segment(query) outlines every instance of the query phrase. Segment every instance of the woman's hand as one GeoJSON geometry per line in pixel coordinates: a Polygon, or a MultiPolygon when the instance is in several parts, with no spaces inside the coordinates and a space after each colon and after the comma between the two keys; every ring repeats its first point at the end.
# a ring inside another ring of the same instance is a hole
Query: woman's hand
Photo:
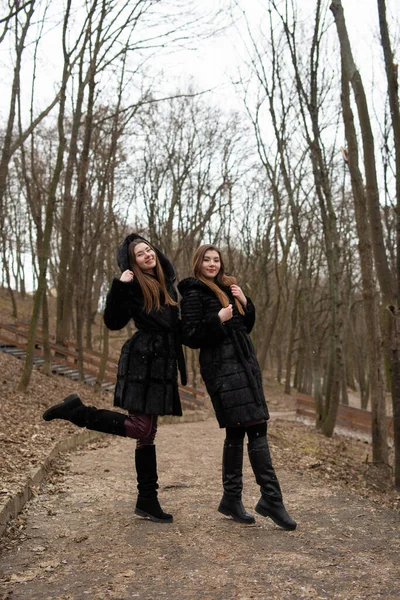
{"type": "Polygon", "coordinates": [[[233,313],[232,306],[230,303],[229,306],[221,309],[218,313],[218,315],[222,323],[231,319],[232,319],[233,313]]]}
{"type": "Polygon", "coordinates": [[[121,274],[120,281],[125,282],[129,282],[133,281],[134,277],[134,273],[130,270],[126,270],[121,274]]]}
{"type": "Polygon", "coordinates": [[[231,285],[230,288],[233,296],[238,299],[241,304],[242,304],[245,308],[247,304],[247,300],[242,290],[239,286],[235,285],[231,285]]]}

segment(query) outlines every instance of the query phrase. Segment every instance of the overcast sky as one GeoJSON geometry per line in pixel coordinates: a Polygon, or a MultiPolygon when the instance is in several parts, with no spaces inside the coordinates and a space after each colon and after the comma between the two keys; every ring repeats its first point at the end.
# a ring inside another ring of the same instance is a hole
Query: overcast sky
{"type": "MultiPolygon", "coordinates": [[[[240,39],[241,33],[245,36],[243,19],[210,41],[200,43],[197,52],[186,51],[162,59],[165,64],[171,80],[194,78],[202,89],[215,88],[214,95],[223,106],[238,106],[239,100],[234,97],[229,84],[231,77],[234,81],[239,66],[246,55],[240,39]]],[[[353,52],[356,62],[367,85],[383,75],[381,51],[379,44],[379,26],[376,0],[342,0],[353,52]]],[[[241,0],[241,5],[246,7],[246,12],[257,36],[265,11],[266,0],[241,0]]],[[[387,10],[391,23],[395,23],[392,35],[397,31],[397,42],[400,35],[400,0],[387,0],[387,10]]],[[[303,20],[312,19],[315,8],[315,0],[302,0],[298,3],[300,7],[303,20]]],[[[199,0],[204,7],[215,5],[215,0],[199,0]]],[[[332,24],[332,35],[336,36],[333,15],[329,13],[332,24]]],[[[221,0],[220,5],[228,4],[221,0]]]]}
{"type": "MultiPolygon", "coordinates": [[[[163,76],[158,78],[159,91],[173,91],[177,88],[185,89],[190,81],[199,89],[214,89],[207,97],[209,101],[227,109],[241,110],[243,104],[229,83],[237,77],[238,68],[242,67],[246,54],[241,38],[245,36],[244,20],[238,20],[232,25],[228,14],[223,23],[226,27],[223,32],[208,39],[189,44],[190,49],[183,48],[178,51],[159,53],[150,60],[146,72],[155,74],[163,71],[163,76]]],[[[355,60],[361,72],[366,88],[374,81],[377,89],[374,98],[381,98],[386,86],[378,35],[377,0],[342,0],[355,60]]],[[[61,40],[59,27],[47,27],[39,55],[38,68],[36,110],[43,109],[53,97],[60,75],[61,40]]],[[[13,64],[7,43],[0,44],[0,117],[4,126],[7,115],[13,64]]],[[[260,26],[265,20],[263,16],[267,0],[239,0],[245,8],[256,39],[260,32],[260,26]]],[[[400,0],[387,0],[387,6],[394,46],[399,52],[400,26],[400,0]]],[[[22,81],[25,107],[28,114],[33,46],[29,46],[24,55],[24,75],[22,81]]],[[[226,8],[231,0],[193,0],[198,14],[209,14],[218,7],[226,8]]],[[[64,0],[52,0],[49,13],[50,23],[60,22],[63,12],[64,0]]],[[[302,20],[312,19],[316,0],[299,0],[302,20]]],[[[333,17],[330,13],[332,42],[337,43],[333,17]]],[[[0,15],[5,14],[6,0],[0,0],[0,15]]],[[[380,106],[375,106],[378,119],[382,113],[380,106]]],[[[373,104],[369,93],[369,103],[373,104]]],[[[76,0],[73,6],[80,3],[76,0]]],[[[12,35],[7,38],[12,41],[12,35]]]]}
{"type": "MultiPolygon", "coordinates": [[[[244,20],[238,20],[234,26],[227,14],[223,24],[227,26],[223,32],[206,40],[190,43],[191,49],[160,53],[151,59],[147,67],[148,72],[156,73],[163,70],[162,82],[166,88],[186,87],[189,81],[193,81],[196,87],[203,89],[214,88],[212,101],[229,108],[238,108],[240,103],[230,86],[230,80],[234,79],[245,55],[241,35],[245,36],[244,20]]],[[[373,79],[382,77],[381,56],[378,38],[377,0],[343,0],[345,15],[356,61],[367,86],[373,79]]],[[[60,43],[60,27],[47,27],[45,37],[39,54],[37,88],[40,92],[37,96],[39,105],[51,99],[60,73],[59,69],[61,44],[60,43]]],[[[3,43],[0,47],[0,114],[4,118],[6,114],[9,95],[9,83],[12,72],[12,63],[7,45],[3,43]]],[[[265,0],[240,0],[242,6],[246,6],[246,12],[256,38],[261,24],[264,20],[265,0]]],[[[193,0],[198,15],[211,13],[217,7],[226,8],[232,0],[193,0]]],[[[400,0],[387,0],[387,10],[392,24],[392,35],[399,31],[400,19],[400,0]]],[[[63,0],[52,0],[48,17],[51,23],[61,19],[64,4],[63,0]]],[[[29,47],[24,54],[26,103],[29,103],[29,68],[34,47],[29,47]]],[[[306,20],[312,18],[316,0],[301,0],[301,19],[306,20]]],[[[336,35],[332,18],[329,13],[332,23],[332,34],[336,35]]],[[[0,6],[5,6],[5,0],[0,0],[0,6]]]]}

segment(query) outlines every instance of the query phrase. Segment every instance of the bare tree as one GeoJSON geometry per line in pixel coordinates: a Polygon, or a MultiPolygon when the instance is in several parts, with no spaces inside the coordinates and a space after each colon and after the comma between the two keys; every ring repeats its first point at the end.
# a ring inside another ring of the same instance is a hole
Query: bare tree
{"type": "Polygon", "coordinates": [[[355,209],[356,223],[359,242],[359,248],[363,285],[364,308],[368,324],[367,333],[372,412],[372,426],[373,458],[374,462],[388,463],[388,454],[385,407],[385,377],[381,352],[382,342],[377,293],[373,263],[373,257],[363,180],[359,167],[358,158],[358,144],[350,100],[349,81],[346,69],[342,67],[342,96],[343,114],[348,150],[343,153],[350,170],[355,209]]]}
{"type": "Polygon", "coordinates": [[[67,48],[67,32],[70,15],[71,4],[71,0],[68,0],[63,25],[63,35],[62,40],[64,59],[58,119],[58,143],[56,163],[49,186],[46,208],[45,228],[43,234],[43,240],[41,248],[41,253],[39,261],[39,275],[37,291],[36,291],[29,333],[27,348],[27,355],[19,386],[20,391],[26,391],[29,384],[33,365],[35,341],[40,311],[42,307],[43,299],[46,289],[46,276],[49,257],[57,190],[63,166],[64,153],[66,141],[65,142],[64,123],[67,85],[70,74],[70,66],[71,54],[67,48]]]}
{"type": "MultiPolygon", "coordinates": [[[[0,161],[0,215],[4,215],[4,209],[3,202],[6,189],[9,165],[12,154],[11,147],[12,147],[13,131],[16,114],[18,93],[20,88],[20,77],[21,73],[22,57],[29,28],[30,27],[35,7],[34,0],[26,4],[23,13],[25,18],[20,26],[18,18],[14,20],[15,34],[15,61],[14,72],[11,89],[11,93],[8,118],[4,138],[0,161]]],[[[19,14],[19,11],[13,13],[15,17],[19,14]]],[[[1,221],[0,226],[4,226],[1,221]]]]}
{"type": "Polygon", "coordinates": [[[136,160],[135,177],[135,207],[138,214],[145,212],[146,218],[140,222],[149,232],[150,238],[164,248],[180,271],[187,273],[192,252],[205,235],[215,241],[231,201],[230,191],[238,176],[237,172],[239,159],[237,152],[240,135],[235,118],[223,119],[220,111],[206,106],[198,99],[188,97],[172,99],[164,106],[154,105],[140,115],[139,121],[143,135],[142,141],[137,142],[142,149],[136,160]]]}
{"type": "Polygon", "coordinates": [[[280,67],[286,63],[284,37],[276,28],[272,15],[271,2],[268,11],[268,45],[265,51],[255,38],[251,27],[247,21],[247,30],[251,45],[250,60],[251,71],[255,76],[260,89],[258,103],[253,111],[246,99],[246,105],[254,126],[257,140],[258,152],[272,186],[277,215],[281,212],[280,206],[284,197],[289,207],[289,213],[292,220],[293,235],[298,248],[301,278],[299,301],[299,310],[301,315],[304,340],[304,360],[302,364],[310,367],[312,374],[311,378],[319,414],[322,414],[321,368],[320,354],[317,350],[316,330],[313,325],[313,311],[310,269],[309,239],[311,222],[306,214],[312,196],[309,181],[305,147],[298,149],[297,138],[297,124],[302,115],[298,112],[296,100],[297,91],[293,83],[293,77],[280,67]],[[269,124],[274,134],[273,143],[265,143],[265,136],[263,132],[266,128],[264,121],[267,117],[265,110],[269,112],[269,124]],[[277,183],[277,173],[280,179],[277,183]]]}
{"type": "Polygon", "coordinates": [[[395,152],[396,211],[397,222],[396,233],[396,269],[397,289],[395,294],[397,301],[390,309],[393,316],[393,341],[391,345],[392,398],[395,446],[395,485],[400,488],[400,338],[399,334],[400,328],[398,309],[400,294],[400,114],[398,90],[398,66],[394,61],[394,57],[390,39],[389,31],[386,14],[386,5],[385,0],[378,0],[378,4],[380,31],[388,86],[388,94],[395,152]]]}
{"type": "MultiPolygon", "coordinates": [[[[347,81],[352,85],[356,103],[363,144],[364,168],[366,183],[366,196],[373,251],[375,260],[375,266],[385,307],[393,304],[393,287],[384,242],[379,197],[375,157],[374,140],[365,92],[360,74],[355,64],[347,31],[341,0],[334,0],[330,7],[334,16],[341,50],[343,76],[344,80],[342,91],[344,101],[346,106],[347,86],[347,81]]],[[[379,392],[375,399],[378,404],[375,407],[375,419],[373,423],[373,439],[375,443],[375,453],[379,460],[387,461],[387,445],[385,415],[386,407],[379,392]]],[[[357,148],[354,133],[351,129],[351,114],[347,106],[346,119],[346,135],[350,138],[352,145],[352,164],[354,168],[352,175],[353,193],[356,180],[358,194],[361,181],[354,179],[358,168],[356,153],[357,148]]],[[[390,342],[391,334],[391,323],[386,315],[385,340],[387,349],[390,342]]],[[[356,208],[360,209],[362,205],[362,198],[358,195],[356,208]]],[[[364,271],[367,287],[369,273],[364,271]]],[[[373,351],[372,340],[370,351],[373,351]]]]}
{"type": "Polygon", "coordinates": [[[10,24],[18,15],[22,11],[26,12],[29,7],[34,4],[34,0],[30,0],[26,2],[21,4],[18,0],[14,0],[14,2],[9,2],[9,10],[8,14],[0,17],[0,25],[3,29],[0,35],[0,43],[2,43],[6,36],[10,28],[10,24]]]}

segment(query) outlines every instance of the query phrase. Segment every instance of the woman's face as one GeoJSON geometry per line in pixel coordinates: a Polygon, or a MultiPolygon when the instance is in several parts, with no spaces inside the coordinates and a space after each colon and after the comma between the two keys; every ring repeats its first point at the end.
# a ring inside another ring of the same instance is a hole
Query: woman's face
{"type": "Polygon", "coordinates": [[[134,249],[135,259],[138,266],[143,272],[153,272],[155,268],[156,264],[156,255],[154,251],[148,244],[143,242],[136,245],[134,249]]]}
{"type": "Polygon", "coordinates": [[[204,255],[203,261],[201,265],[201,272],[202,276],[208,279],[214,279],[220,271],[221,266],[219,253],[214,250],[208,250],[204,255]]]}

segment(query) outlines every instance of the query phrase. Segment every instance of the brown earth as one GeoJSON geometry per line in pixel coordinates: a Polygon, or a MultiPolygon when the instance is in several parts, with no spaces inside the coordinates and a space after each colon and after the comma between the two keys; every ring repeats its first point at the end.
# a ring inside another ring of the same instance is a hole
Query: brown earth
{"type": "MultiPolygon", "coordinates": [[[[296,532],[284,532],[260,516],[255,526],[241,526],[215,511],[220,497],[220,457],[223,435],[213,419],[202,422],[161,426],[158,436],[160,498],[164,507],[174,513],[173,524],[156,524],[134,516],[134,475],[132,466],[133,442],[129,440],[108,437],[60,459],[49,479],[2,539],[1,598],[9,600],[80,600],[85,598],[126,600],[134,598],[149,600],[164,598],[172,600],[285,599],[309,598],[330,599],[398,599],[400,595],[399,513],[363,496],[327,475],[316,477],[316,468],[306,469],[287,459],[289,448],[282,452],[282,441],[295,437],[312,439],[304,426],[280,421],[272,422],[270,439],[273,453],[289,511],[299,521],[296,532]]],[[[244,503],[249,508],[257,502],[258,492],[246,458],[244,503]]]]}
{"type": "MultiPolygon", "coordinates": [[[[174,513],[173,524],[156,524],[133,516],[135,489],[133,459],[134,441],[108,436],[55,460],[48,476],[18,518],[12,521],[0,541],[0,600],[154,599],[187,600],[279,600],[305,598],[364,600],[400,599],[400,497],[387,480],[386,473],[371,463],[371,445],[338,435],[329,440],[306,425],[281,419],[293,411],[293,399],[282,393],[281,387],[269,379],[266,389],[272,416],[269,431],[270,446],[290,514],[299,521],[296,532],[284,532],[259,515],[255,526],[241,526],[216,512],[221,492],[221,453],[223,434],[212,417],[201,422],[161,424],[157,439],[162,507],[174,513]]],[[[111,408],[111,394],[95,395],[91,388],[57,376],[47,377],[35,369],[28,394],[15,392],[23,362],[0,353],[1,418],[0,423],[0,504],[16,494],[34,468],[42,463],[55,443],[78,429],[66,422],[45,423],[41,418],[42,412],[55,401],[76,390],[88,404],[111,408]]],[[[251,511],[259,494],[246,456],[244,470],[244,504],[251,511]]],[[[207,408],[199,417],[207,417],[207,408]]]]}
{"type": "MultiPolygon", "coordinates": [[[[286,599],[299,598],[353,599],[400,598],[399,495],[383,482],[381,474],[366,460],[372,450],[368,444],[338,436],[328,440],[303,424],[272,418],[269,435],[270,445],[289,511],[299,521],[296,532],[283,532],[270,521],[259,516],[255,526],[240,526],[216,512],[221,490],[220,458],[223,434],[212,417],[202,422],[161,425],[157,439],[160,479],[160,497],[164,507],[174,513],[173,524],[156,524],[134,516],[135,485],[133,463],[134,441],[105,436],[82,449],[61,457],[55,462],[48,478],[18,518],[11,523],[1,541],[0,600],[80,600],[88,597],[97,600],[153,599],[164,598],[174,600],[286,599]]],[[[41,461],[56,440],[77,430],[67,422],[44,423],[40,414],[54,399],[76,390],[89,402],[111,406],[111,395],[94,398],[90,389],[59,377],[46,377],[36,370],[30,394],[16,394],[12,387],[22,366],[20,361],[0,354],[2,378],[2,414],[7,418],[1,420],[2,450],[2,491],[9,495],[25,477],[31,467],[41,461]]],[[[249,510],[258,500],[258,491],[246,456],[244,503],[249,510]]],[[[292,401],[272,382],[268,387],[271,409],[288,410],[292,401]]]]}

